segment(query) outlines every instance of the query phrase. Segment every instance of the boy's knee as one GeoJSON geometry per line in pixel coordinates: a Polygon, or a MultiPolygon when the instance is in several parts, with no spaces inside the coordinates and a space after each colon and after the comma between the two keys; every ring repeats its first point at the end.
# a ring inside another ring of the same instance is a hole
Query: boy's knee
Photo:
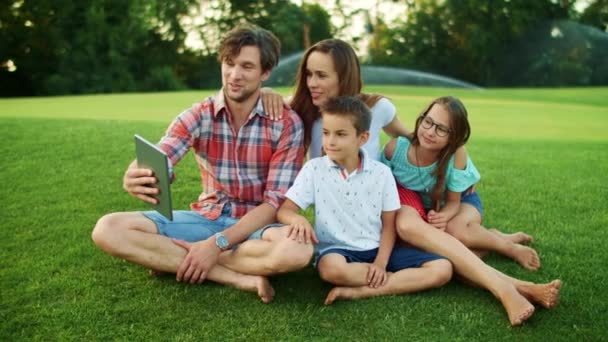
{"type": "Polygon", "coordinates": [[[431,287],[440,287],[446,284],[451,280],[453,273],[453,267],[450,261],[446,259],[439,259],[432,262],[431,269],[432,270],[431,275],[431,287]]]}
{"type": "Polygon", "coordinates": [[[317,265],[319,275],[321,279],[329,283],[337,285],[344,283],[345,274],[341,263],[336,262],[335,258],[329,254],[319,259],[318,266],[317,265]]]}
{"type": "Polygon", "coordinates": [[[321,279],[327,282],[332,284],[336,284],[341,283],[342,273],[340,269],[331,265],[327,263],[319,263],[318,268],[318,272],[321,279]]]}

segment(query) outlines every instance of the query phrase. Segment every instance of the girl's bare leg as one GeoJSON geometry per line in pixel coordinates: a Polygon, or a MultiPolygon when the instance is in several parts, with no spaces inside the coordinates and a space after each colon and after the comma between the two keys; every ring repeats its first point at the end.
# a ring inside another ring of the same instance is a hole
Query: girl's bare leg
{"type": "Polygon", "coordinates": [[[511,282],[517,289],[520,294],[521,294],[529,300],[535,303],[539,304],[548,309],[552,309],[559,303],[559,299],[561,286],[561,281],[557,279],[545,284],[539,284],[521,280],[511,277],[497,270],[495,270],[497,274],[507,281],[511,282]]]}
{"type": "Polygon", "coordinates": [[[494,251],[513,259],[525,268],[531,270],[537,270],[540,266],[540,260],[535,250],[527,246],[514,243],[510,240],[488,230],[481,226],[481,217],[478,211],[473,206],[466,204],[462,204],[456,216],[449,221],[446,232],[460,240],[464,245],[471,249],[477,249],[494,251]]]}
{"type": "Polygon", "coordinates": [[[531,243],[535,240],[534,239],[533,237],[523,232],[509,233],[505,233],[495,228],[487,228],[489,231],[497,235],[514,243],[519,244],[526,244],[531,243]]]}
{"type": "Polygon", "coordinates": [[[512,325],[519,325],[532,316],[535,307],[523,296],[517,290],[514,285],[497,274],[491,267],[487,265],[459,241],[452,236],[435,228],[422,220],[418,214],[413,208],[403,205],[397,216],[397,230],[400,238],[419,248],[429,252],[441,255],[449,259],[454,266],[456,272],[470,281],[488,290],[501,301],[508,315],[512,325]]]}

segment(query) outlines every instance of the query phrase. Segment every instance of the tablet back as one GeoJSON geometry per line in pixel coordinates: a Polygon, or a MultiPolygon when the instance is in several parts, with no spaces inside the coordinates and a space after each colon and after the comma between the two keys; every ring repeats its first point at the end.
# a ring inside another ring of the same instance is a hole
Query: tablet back
{"type": "Polygon", "coordinates": [[[168,157],[162,150],[139,135],[135,135],[135,144],[138,167],[151,169],[157,179],[157,183],[152,186],[159,189],[159,194],[152,196],[158,200],[158,204],[150,204],[154,209],[171,221],[172,221],[172,208],[170,188],[170,179],[168,165],[168,157]]]}

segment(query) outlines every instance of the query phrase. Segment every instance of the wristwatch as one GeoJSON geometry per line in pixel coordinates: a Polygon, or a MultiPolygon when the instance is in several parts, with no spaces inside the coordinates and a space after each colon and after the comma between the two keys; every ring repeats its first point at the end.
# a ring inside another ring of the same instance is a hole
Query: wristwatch
{"type": "Polygon", "coordinates": [[[219,232],[215,234],[215,243],[218,248],[222,251],[224,251],[228,249],[229,247],[229,242],[227,238],[223,233],[219,232]]]}

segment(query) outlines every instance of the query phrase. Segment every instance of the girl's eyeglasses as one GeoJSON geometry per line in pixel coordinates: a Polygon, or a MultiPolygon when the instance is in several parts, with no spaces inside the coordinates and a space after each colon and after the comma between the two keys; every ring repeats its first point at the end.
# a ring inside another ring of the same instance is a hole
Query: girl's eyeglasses
{"type": "Polygon", "coordinates": [[[452,132],[453,131],[449,128],[443,125],[436,123],[429,117],[425,115],[422,120],[421,125],[423,128],[428,129],[432,129],[434,125],[435,127],[435,132],[438,136],[443,137],[447,136],[448,134],[452,132]]]}

